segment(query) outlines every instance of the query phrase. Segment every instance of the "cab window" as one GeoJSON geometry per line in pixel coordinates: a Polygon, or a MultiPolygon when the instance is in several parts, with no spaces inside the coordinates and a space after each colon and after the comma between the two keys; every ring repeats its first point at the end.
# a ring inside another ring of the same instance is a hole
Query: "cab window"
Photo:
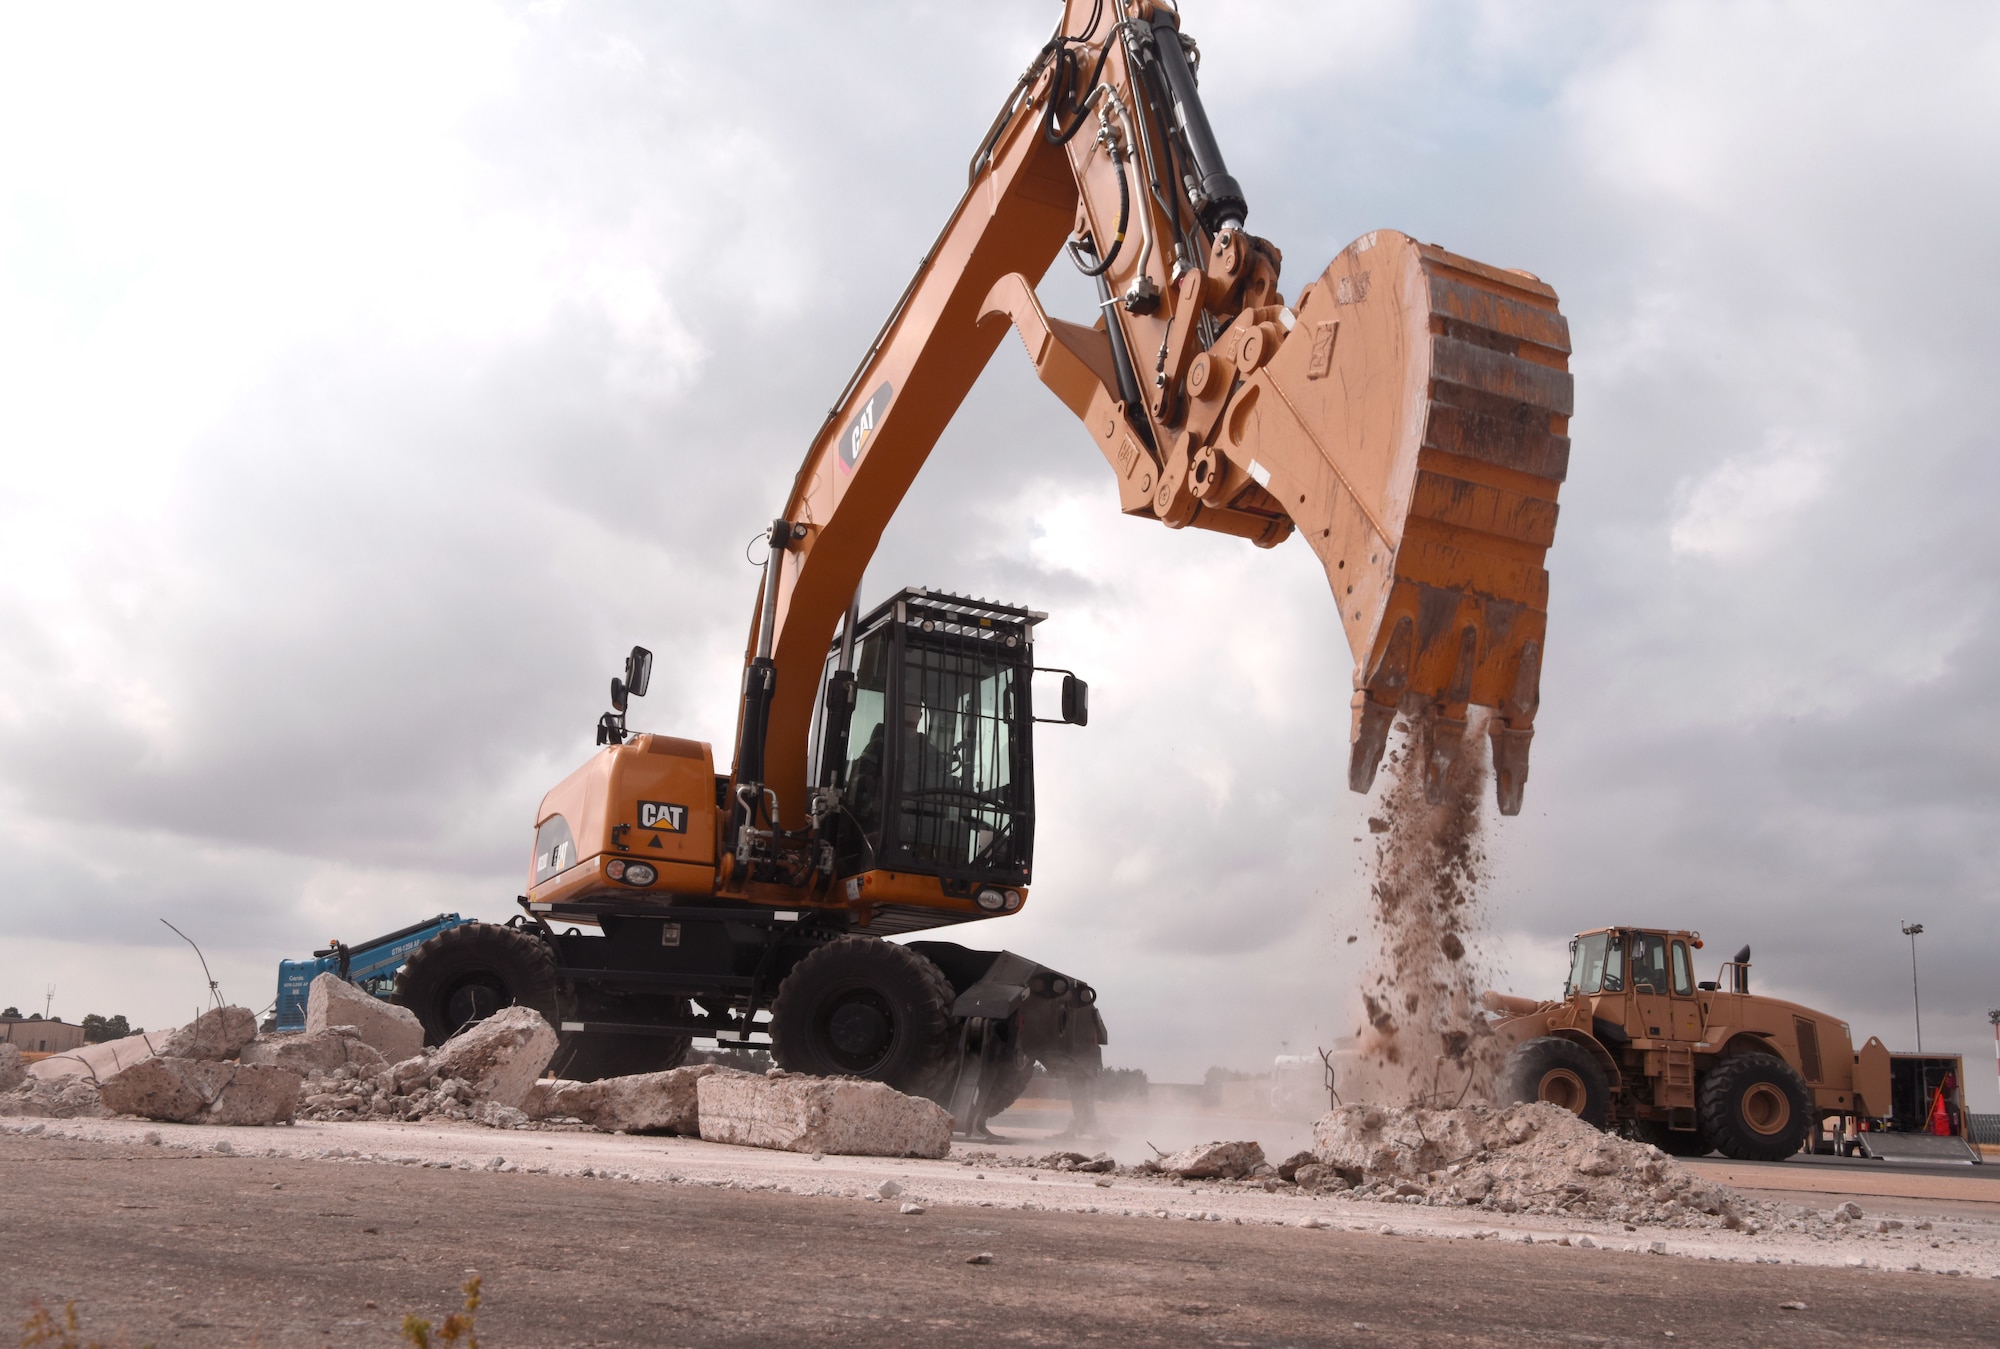
{"type": "Polygon", "coordinates": [[[1689,951],[1685,942],[1676,940],[1672,944],[1672,992],[1678,996],[1692,996],[1694,992],[1689,951]]]}
{"type": "Polygon", "coordinates": [[[1667,964],[1668,960],[1667,941],[1662,934],[1640,932],[1631,935],[1631,979],[1634,990],[1663,995],[1668,991],[1667,964]]]}
{"type": "Polygon", "coordinates": [[[1580,937],[1573,943],[1573,963],[1568,983],[1569,991],[1590,994],[1601,992],[1604,980],[1608,934],[1596,933],[1580,937]]]}
{"type": "Polygon", "coordinates": [[[1614,933],[1609,935],[1605,956],[1602,984],[1602,991],[1606,993],[1622,992],[1624,988],[1624,955],[1625,933],[1614,933]]]}

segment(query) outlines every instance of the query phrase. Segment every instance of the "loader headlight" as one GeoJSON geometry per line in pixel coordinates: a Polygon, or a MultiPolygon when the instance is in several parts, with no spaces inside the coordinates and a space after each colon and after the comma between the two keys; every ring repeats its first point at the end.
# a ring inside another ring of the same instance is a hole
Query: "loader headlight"
{"type": "MultiPolygon", "coordinates": [[[[656,878],[657,873],[654,867],[642,862],[631,862],[625,864],[623,868],[626,883],[637,886],[646,886],[652,884],[656,878]]],[[[613,862],[613,866],[619,865],[613,862]]]]}
{"type": "Polygon", "coordinates": [[[1023,898],[1019,891],[1010,889],[1005,893],[1004,906],[1007,912],[1012,912],[1018,910],[1023,902],[1023,898]]]}
{"type": "Polygon", "coordinates": [[[625,873],[626,863],[621,860],[615,859],[607,862],[605,870],[608,877],[614,880],[622,879],[625,873]]]}
{"type": "Polygon", "coordinates": [[[1007,898],[1000,890],[992,888],[986,888],[979,891],[976,896],[976,902],[980,908],[989,912],[998,912],[1007,906],[1007,898]]]}

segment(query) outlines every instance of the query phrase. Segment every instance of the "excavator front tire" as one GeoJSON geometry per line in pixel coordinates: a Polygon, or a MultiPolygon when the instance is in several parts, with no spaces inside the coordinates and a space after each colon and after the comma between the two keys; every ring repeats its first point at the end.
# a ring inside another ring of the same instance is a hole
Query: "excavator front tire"
{"type": "Polygon", "coordinates": [[[952,987],[937,964],[910,948],[870,937],[848,934],[811,951],[784,979],[772,1008],[770,1028],[775,1063],[787,1071],[820,1076],[855,1076],[881,1081],[907,1094],[929,1096],[938,1089],[953,1046],[952,987]]]}
{"type": "Polygon", "coordinates": [[[1779,1161],[1799,1151],[1811,1130],[1810,1096],[1804,1080],[1790,1064],[1772,1054],[1750,1053],[1723,1060],[1705,1074],[1698,1095],[1698,1115],[1703,1131],[1724,1155],[1736,1160],[1779,1161]]]}
{"type": "Polygon", "coordinates": [[[1544,1036],[1527,1040],[1514,1048],[1503,1065],[1500,1083],[1502,1099],[1516,1103],[1548,1102],[1565,1108],[1592,1125],[1602,1129],[1608,1119],[1610,1095],[1604,1072],[1583,1045],[1559,1036],[1544,1036]]]}
{"type": "Polygon", "coordinates": [[[477,922],[451,928],[430,939],[412,953],[397,975],[395,1000],[415,1014],[424,1027],[426,1045],[439,1046],[454,1034],[510,1005],[531,1006],[554,1025],[558,1024],[555,958],[544,941],[505,925],[477,922]]]}

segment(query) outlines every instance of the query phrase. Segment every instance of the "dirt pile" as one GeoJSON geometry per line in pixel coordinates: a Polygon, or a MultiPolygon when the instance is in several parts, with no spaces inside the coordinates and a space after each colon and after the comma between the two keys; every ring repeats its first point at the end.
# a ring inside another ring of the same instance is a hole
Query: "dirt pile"
{"type": "Polygon", "coordinates": [[[1655,1148],[1606,1134],[1559,1107],[1539,1103],[1501,1108],[1478,1104],[1450,1109],[1350,1105],[1324,1115],[1314,1126],[1314,1155],[1338,1177],[1322,1183],[1323,1188],[1351,1188],[1355,1198],[1440,1206],[1475,1206],[1492,1211],[1620,1220],[1627,1223],[1684,1227],[1767,1226],[1785,1220],[1777,1211],[1701,1180],[1655,1148]]]}
{"type": "Polygon", "coordinates": [[[1391,783],[1368,827],[1378,842],[1370,862],[1370,935],[1375,947],[1362,976],[1355,1041],[1338,1066],[1336,1087],[1342,1101],[1369,1100],[1399,1104],[1452,1105],[1490,1095],[1498,1056],[1476,999],[1484,982],[1473,949],[1483,921],[1478,897],[1485,857],[1480,845],[1482,789],[1488,773],[1482,725],[1472,725],[1435,801],[1427,800],[1424,766],[1430,743],[1428,720],[1417,716],[1399,724],[1404,734],[1385,765],[1391,783]]]}

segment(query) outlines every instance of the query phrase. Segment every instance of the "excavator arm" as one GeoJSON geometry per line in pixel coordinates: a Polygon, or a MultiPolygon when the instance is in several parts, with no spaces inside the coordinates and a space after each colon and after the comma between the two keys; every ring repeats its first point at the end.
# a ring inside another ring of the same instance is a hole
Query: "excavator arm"
{"type": "Polygon", "coordinates": [[[881,535],[919,469],[1012,322],[1044,382],[1080,419],[1114,472],[1125,514],[1238,536],[1268,548],[1299,532],[1325,568],[1355,660],[1350,787],[1369,790],[1395,713],[1413,713],[1427,732],[1427,779],[1435,786],[1460,750],[1470,706],[1487,706],[1501,812],[1519,811],[1538,696],[1548,594],[1543,558],[1553,536],[1571,406],[1567,327],[1551,289],[1527,273],[1495,269],[1384,229],[1353,242],[1288,306],[1279,294],[1280,252],[1243,228],[1249,206],[1223,160],[1195,87],[1198,54],[1172,10],[1145,0],[1068,0],[1062,24],[1021,78],[973,158],[967,191],[820,429],[776,523],[746,660],[729,832],[738,856],[810,835],[807,756],[821,667],[881,535]],[[1062,252],[1097,280],[1098,321],[1081,325],[1045,314],[1034,284],[1062,252]]]}

